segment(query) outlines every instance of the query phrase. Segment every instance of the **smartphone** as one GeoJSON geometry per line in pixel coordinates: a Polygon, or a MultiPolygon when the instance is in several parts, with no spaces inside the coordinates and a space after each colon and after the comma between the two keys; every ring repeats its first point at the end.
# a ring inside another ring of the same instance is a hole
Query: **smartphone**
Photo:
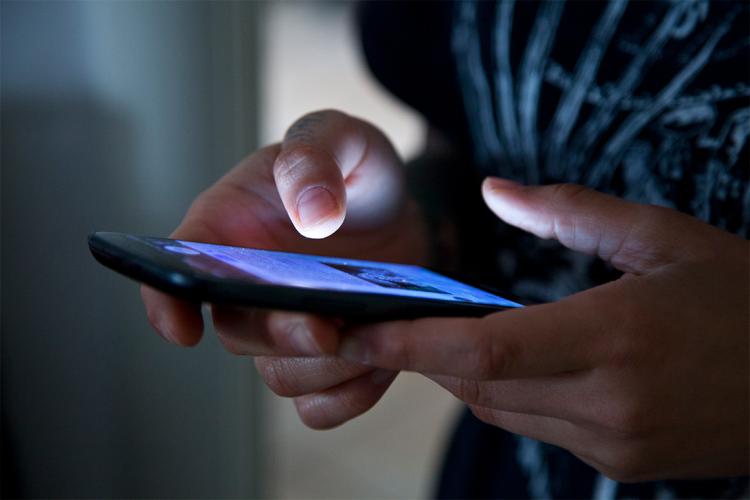
{"type": "Polygon", "coordinates": [[[521,301],[512,300],[481,286],[471,285],[419,266],[274,251],[111,232],[96,232],[89,236],[88,243],[93,256],[102,264],[124,275],[178,297],[193,301],[312,312],[326,315],[367,320],[399,319],[433,316],[481,316],[501,310],[522,307],[521,301]]]}

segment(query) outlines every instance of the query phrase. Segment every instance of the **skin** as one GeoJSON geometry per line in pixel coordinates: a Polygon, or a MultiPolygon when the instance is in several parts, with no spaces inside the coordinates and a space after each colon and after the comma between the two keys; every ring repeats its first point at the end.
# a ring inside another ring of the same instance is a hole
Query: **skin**
{"type": "MultiPolygon", "coordinates": [[[[199,241],[299,252],[424,264],[427,253],[425,224],[416,203],[405,195],[403,164],[388,140],[375,126],[337,111],[325,110],[303,116],[290,127],[282,143],[268,146],[249,156],[196,199],[171,237],[199,241]],[[300,214],[300,202],[312,191],[320,193],[305,217],[300,214]]],[[[279,395],[293,397],[304,423],[315,428],[331,428],[358,415],[375,405],[397,374],[337,358],[310,358],[322,354],[334,354],[339,343],[339,320],[289,312],[213,306],[211,310],[215,330],[226,349],[234,354],[255,356],[256,366],[268,385],[279,395]]],[[[141,293],[150,323],[163,338],[177,345],[191,346],[199,343],[204,328],[199,304],[185,302],[144,286],[141,293]]]]}
{"type": "MultiPolygon", "coordinates": [[[[349,326],[333,318],[247,309],[212,308],[213,320],[221,340],[231,353],[256,356],[256,368],[274,393],[293,398],[301,418],[309,426],[322,429],[336,426],[368,410],[382,395],[399,370],[421,372],[468,404],[481,420],[513,432],[564,447],[607,476],[622,481],[730,476],[748,474],[748,386],[750,245],[746,241],[673,210],[631,203],[574,185],[521,186],[503,179],[486,179],[481,192],[489,208],[505,222],[544,238],[554,238],[568,248],[600,257],[625,273],[620,279],[552,303],[497,313],[481,318],[434,318],[349,326]]],[[[308,115],[292,126],[281,146],[270,146],[249,157],[197,199],[173,236],[202,241],[420,263],[426,254],[424,226],[420,213],[403,189],[402,165],[383,135],[368,123],[331,111],[308,115]],[[331,194],[334,201],[313,211],[318,217],[300,217],[299,198],[317,186],[331,194]]],[[[180,345],[195,345],[202,329],[199,308],[144,287],[143,296],[151,322],[164,337],[180,345]]]]}

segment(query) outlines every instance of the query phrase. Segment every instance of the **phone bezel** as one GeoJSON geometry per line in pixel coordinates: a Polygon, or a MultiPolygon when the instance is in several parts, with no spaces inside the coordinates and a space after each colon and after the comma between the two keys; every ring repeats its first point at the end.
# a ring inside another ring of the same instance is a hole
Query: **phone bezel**
{"type": "MultiPolygon", "coordinates": [[[[341,317],[352,317],[364,319],[411,318],[430,316],[481,316],[511,308],[489,305],[453,302],[419,297],[395,296],[373,293],[301,288],[275,284],[264,284],[250,281],[244,273],[226,264],[228,277],[218,277],[191,267],[183,262],[179,254],[169,254],[153,247],[142,239],[171,240],[166,238],[111,232],[96,232],[89,235],[88,242],[91,253],[100,263],[128,277],[189,301],[310,312],[341,317]]],[[[464,283],[514,301],[525,304],[508,294],[502,294],[488,287],[478,285],[458,279],[464,283]]],[[[443,272],[435,271],[445,276],[457,279],[443,272]]]]}

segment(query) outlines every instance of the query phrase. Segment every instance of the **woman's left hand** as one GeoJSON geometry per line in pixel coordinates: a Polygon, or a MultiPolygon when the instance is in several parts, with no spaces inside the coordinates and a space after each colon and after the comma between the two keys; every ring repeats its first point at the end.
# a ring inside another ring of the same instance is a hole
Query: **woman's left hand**
{"type": "Polygon", "coordinates": [[[749,242],[670,209],[636,204],[573,185],[523,187],[498,179],[488,179],[482,189],[487,204],[502,220],[544,238],[554,238],[570,249],[600,256],[625,273],[620,279],[555,302],[496,313],[480,319],[434,318],[379,323],[350,329],[338,352],[343,358],[386,369],[420,371],[469,404],[477,418],[510,431],[566,448],[607,476],[622,481],[741,475],[748,474],[749,431],[749,242]]]}

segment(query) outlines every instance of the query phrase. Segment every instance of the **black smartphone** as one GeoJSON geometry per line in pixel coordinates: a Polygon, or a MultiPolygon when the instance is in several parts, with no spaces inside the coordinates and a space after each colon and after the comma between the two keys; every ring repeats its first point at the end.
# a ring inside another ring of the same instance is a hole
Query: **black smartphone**
{"type": "Polygon", "coordinates": [[[419,266],[273,251],[110,232],[95,232],[88,237],[89,247],[94,257],[102,264],[124,275],[173,295],[193,301],[312,312],[326,315],[373,320],[438,316],[479,316],[505,309],[523,307],[520,302],[499,295],[482,286],[471,285],[419,266]]]}

